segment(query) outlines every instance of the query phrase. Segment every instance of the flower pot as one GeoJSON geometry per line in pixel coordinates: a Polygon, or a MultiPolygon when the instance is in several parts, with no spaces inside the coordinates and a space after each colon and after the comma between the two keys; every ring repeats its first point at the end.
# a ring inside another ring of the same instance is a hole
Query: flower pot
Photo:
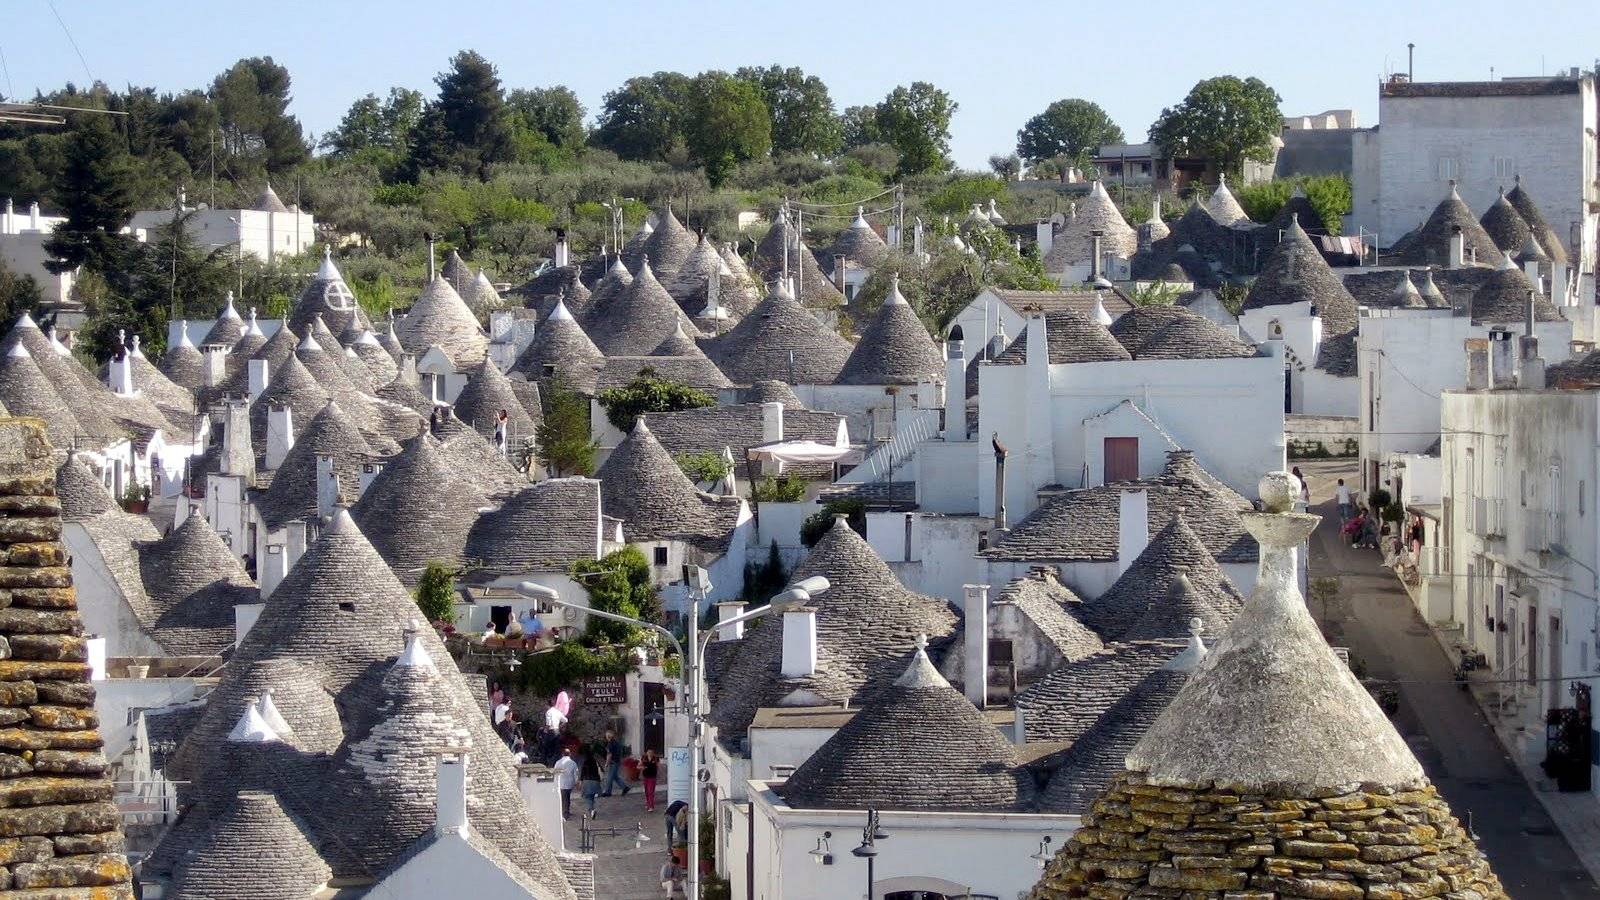
{"type": "Polygon", "coordinates": [[[134,679],[145,679],[148,675],[149,669],[149,665],[127,665],[127,677],[134,679]]]}

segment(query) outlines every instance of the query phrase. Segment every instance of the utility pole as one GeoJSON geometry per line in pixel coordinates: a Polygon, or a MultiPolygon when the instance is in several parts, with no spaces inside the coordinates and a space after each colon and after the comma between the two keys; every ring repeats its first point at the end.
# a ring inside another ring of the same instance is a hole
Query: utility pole
{"type": "Polygon", "coordinates": [[[216,209],[215,190],[216,161],[215,156],[216,132],[214,127],[210,134],[209,142],[210,172],[209,206],[213,209],[216,209]]]}
{"type": "Polygon", "coordinates": [[[174,212],[171,238],[172,242],[171,271],[169,285],[169,319],[178,317],[175,290],[177,269],[178,239],[183,193],[183,189],[180,185],[174,196],[174,212]]]}

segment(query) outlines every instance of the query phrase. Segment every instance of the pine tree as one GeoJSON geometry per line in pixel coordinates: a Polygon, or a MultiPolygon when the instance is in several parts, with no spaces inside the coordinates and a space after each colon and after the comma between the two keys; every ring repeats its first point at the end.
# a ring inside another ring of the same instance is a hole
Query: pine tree
{"type": "Polygon", "coordinates": [[[86,115],[67,145],[65,165],[57,185],[56,199],[66,218],[45,244],[45,250],[57,259],[46,265],[55,273],[71,271],[85,265],[100,271],[114,270],[121,239],[118,233],[130,221],[133,211],[133,171],[123,143],[105,117],[86,115]]]}
{"type": "Polygon", "coordinates": [[[462,51],[453,58],[451,70],[436,77],[440,96],[425,109],[417,130],[412,165],[414,172],[443,168],[453,169],[464,175],[486,177],[491,164],[512,160],[514,155],[513,128],[506,109],[502,87],[495,67],[475,51],[462,51]]]}

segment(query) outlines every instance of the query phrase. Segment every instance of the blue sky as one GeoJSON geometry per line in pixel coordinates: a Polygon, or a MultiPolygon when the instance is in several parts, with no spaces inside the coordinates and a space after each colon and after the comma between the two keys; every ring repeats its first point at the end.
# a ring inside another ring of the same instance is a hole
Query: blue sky
{"type": "Polygon", "coordinates": [[[10,97],[95,77],[112,85],[149,85],[165,91],[201,86],[241,56],[269,55],[289,68],[294,80],[293,114],[313,133],[331,129],[354,98],[399,84],[432,93],[432,78],[458,49],[473,48],[495,62],[507,87],[564,84],[575,90],[593,116],[605,93],[631,75],[667,69],[689,72],[751,64],[798,65],[828,82],[838,107],[875,102],[895,85],[925,79],[949,91],[961,106],[953,124],[952,153],[961,166],[983,167],[989,154],[1013,150],[1015,130],[1054,99],[1077,96],[1098,101],[1135,141],[1164,106],[1178,101],[1196,80],[1219,74],[1256,75],[1278,89],[1288,115],[1352,106],[1365,126],[1376,123],[1376,85],[1387,72],[1405,69],[1406,41],[1416,42],[1418,80],[1481,79],[1496,74],[1537,74],[1571,66],[1592,67],[1600,51],[1600,23],[1591,0],[1566,2],[1382,2],[1308,3],[1147,0],[1138,3],[766,2],[423,3],[412,0],[278,0],[274,3],[182,2],[175,0],[53,0],[83,56],[81,61],[47,0],[0,0],[0,48],[6,64],[0,87],[10,97]]]}

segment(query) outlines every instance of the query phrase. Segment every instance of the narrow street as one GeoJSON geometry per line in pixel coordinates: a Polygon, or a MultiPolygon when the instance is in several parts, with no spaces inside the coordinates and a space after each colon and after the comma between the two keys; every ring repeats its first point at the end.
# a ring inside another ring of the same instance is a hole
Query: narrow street
{"type": "Polygon", "coordinates": [[[1471,816],[1471,825],[1509,893],[1515,898],[1600,898],[1600,890],[1504,751],[1470,695],[1454,685],[1452,664],[1415,611],[1404,589],[1373,550],[1355,550],[1340,538],[1334,492],[1337,477],[1356,485],[1357,475],[1353,460],[1300,462],[1309,483],[1313,511],[1325,517],[1311,541],[1310,578],[1337,577],[1340,583],[1339,599],[1325,611],[1313,602],[1312,609],[1333,645],[1349,647],[1354,663],[1365,666],[1366,677],[1398,681],[1400,706],[1394,722],[1462,821],[1471,816]]]}
{"type": "MultiPolygon", "coordinates": [[[[594,868],[596,897],[606,900],[662,900],[666,895],[662,889],[659,874],[668,852],[664,818],[666,787],[663,782],[658,791],[656,811],[645,811],[642,786],[635,785],[625,796],[619,792],[597,800],[596,818],[588,821],[588,826],[599,831],[593,837],[594,868]],[[648,840],[641,842],[636,840],[636,826],[640,826],[648,840]],[[623,833],[613,835],[606,832],[615,828],[623,833]]],[[[572,800],[573,818],[566,822],[565,837],[567,849],[576,851],[581,847],[584,803],[575,791],[572,800]]]]}

